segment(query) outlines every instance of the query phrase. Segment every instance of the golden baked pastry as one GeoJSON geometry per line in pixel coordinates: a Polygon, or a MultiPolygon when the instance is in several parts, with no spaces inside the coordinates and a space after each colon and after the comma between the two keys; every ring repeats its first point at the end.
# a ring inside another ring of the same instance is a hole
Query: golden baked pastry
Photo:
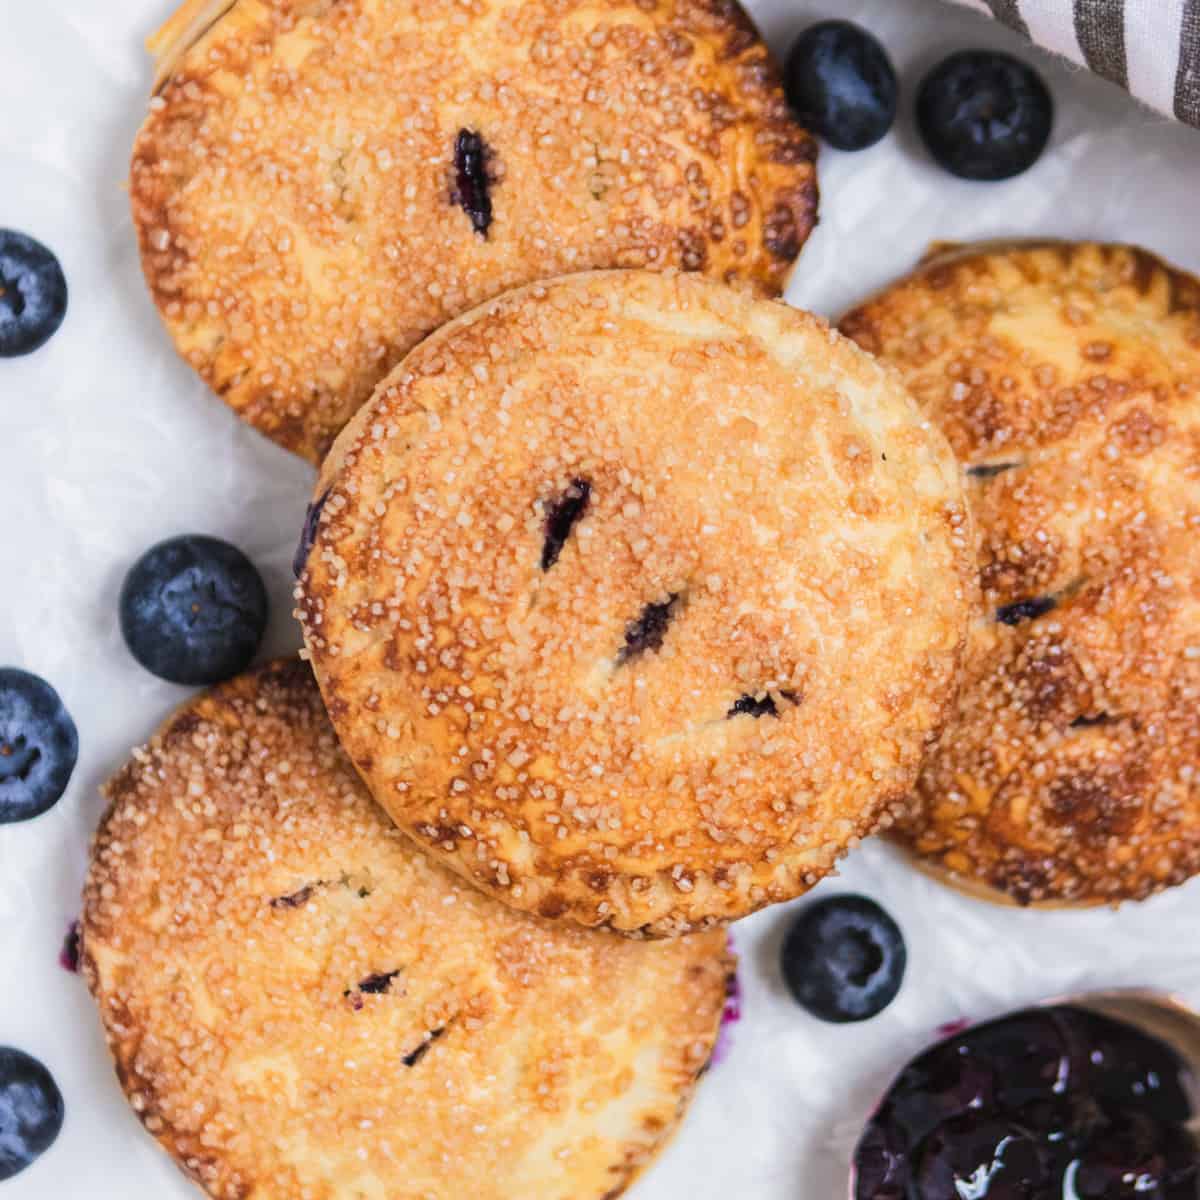
{"type": "Polygon", "coordinates": [[[957,463],[896,379],[817,318],[691,275],[628,271],[584,274],[518,290],[452,323],[413,350],[346,429],[325,464],[300,555],[299,618],[335,728],[375,796],[406,831],[462,874],[515,907],[631,933],[670,935],[724,921],[806,890],[910,791],[922,750],[948,703],[967,622],[971,543],[957,463]]]}
{"type": "Polygon", "coordinates": [[[963,463],[979,539],[978,566],[985,607],[971,642],[962,697],[916,787],[917,809],[899,833],[927,862],[983,895],[1022,903],[1087,904],[1141,898],[1200,872],[1200,289],[1196,280],[1142,250],[1127,246],[1039,242],[937,250],[915,273],[843,319],[842,331],[899,369],[913,394],[944,430],[963,463]]]}
{"type": "Polygon", "coordinates": [[[537,920],[494,903],[421,854],[374,805],[333,736],[308,667],[296,662],[269,664],[187,704],[109,783],[110,808],[94,841],[82,922],[82,967],[99,1007],[122,1086],[140,1119],[187,1173],[220,1200],[341,1200],[360,1198],[599,1200],[617,1196],[671,1134],[715,1043],[731,964],[720,932],[666,944],[642,944],[537,920]]]}
{"type": "Polygon", "coordinates": [[[444,322],[515,285],[593,267],[683,267],[776,295],[816,219],[815,141],[790,118],[773,60],[735,0],[189,0],[150,43],[159,61],[159,87],[133,151],[129,183],[146,281],[180,353],[243,418],[287,448],[318,462],[341,427],[403,353],[444,322]]]}

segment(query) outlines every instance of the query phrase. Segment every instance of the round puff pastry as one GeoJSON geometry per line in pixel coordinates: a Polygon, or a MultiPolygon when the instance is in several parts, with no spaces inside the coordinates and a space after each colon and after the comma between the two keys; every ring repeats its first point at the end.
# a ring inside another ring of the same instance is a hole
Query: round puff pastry
{"type": "Polygon", "coordinates": [[[1141,898],[1200,872],[1200,306],[1200,283],[1142,250],[1127,246],[1044,242],[971,246],[938,251],[912,275],[843,319],[842,330],[899,369],[915,396],[943,428],[963,463],[979,538],[978,571],[986,607],[971,641],[961,699],[918,783],[916,811],[898,833],[927,863],[984,896],[1026,904],[1089,904],[1141,898]]]}
{"type": "Polygon", "coordinates": [[[909,793],[922,751],[948,705],[968,619],[971,541],[957,463],[896,378],[816,318],[691,275],[625,271],[584,274],[518,290],[452,323],[411,352],[344,432],[325,465],[301,550],[298,616],[336,730],[374,794],[402,828],[460,873],[515,907],[631,933],[671,935],[725,921],[806,890],[909,793]]]}
{"type": "Polygon", "coordinates": [[[122,1086],[139,1118],[186,1172],[217,1200],[461,1200],[465,1195],[517,1200],[596,1200],[617,1196],[671,1134],[715,1045],[731,963],[720,932],[669,943],[640,943],[537,920],[495,903],[422,855],[374,805],[335,740],[308,667],[295,662],[267,665],[187,704],[109,783],[110,808],[94,841],[82,922],[82,968],[97,1001],[122,1086]]]}
{"type": "Polygon", "coordinates": [[[402,354],[445,321],[520,283],[596,267],[682,267],[776,295],[816,219],[815,141],[789,115],[773,59],[735,0],[189,0],[150,43],[159,59],[159,88],[134,148],[129,181],[146,282],[180,352],[241,417],[290,450],[319,462],[338,431],[402,354]]]}

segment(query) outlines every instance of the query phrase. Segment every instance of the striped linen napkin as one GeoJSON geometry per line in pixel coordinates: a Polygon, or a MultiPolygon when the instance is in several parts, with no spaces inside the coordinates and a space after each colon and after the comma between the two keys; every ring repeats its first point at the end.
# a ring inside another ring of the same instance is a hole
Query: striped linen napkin
{"type": "Polygon", "coordinates": [[[961,4],[988,14],[1040,45],[1065,56],[1122,87],[1156,110],[1200,128],[1200,0],[957,0],[961,4]]]}

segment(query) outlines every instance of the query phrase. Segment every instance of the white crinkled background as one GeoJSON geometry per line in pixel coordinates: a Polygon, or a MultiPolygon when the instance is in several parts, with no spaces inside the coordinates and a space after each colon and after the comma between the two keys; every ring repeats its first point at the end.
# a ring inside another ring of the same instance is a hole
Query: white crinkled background
{"type": "MultiPolygon", "coordinates": [[[[246,549],[264,573],[275,605],[266,651],[278,654],[299,645],[290,613],[290,561],[312,479],[311,470],[238,423],[177,360],[142,285],[123,185],[131,141],[144,109],[151,71],[140,40],[167,16],[174,0],[0,0],[0,225],[32,233],[60,254],[71,290],[69,315],[59,333],[40,353],[0,363],[0,661],[41,673],[59,689],[80,727],[80,762],[65,800],[36,822],[0,827],[0,1042],[22,1047],[47,1063],[65,1094],[68,1117],[58,1142],[34,1167],[0,1186],[0,1200],[121,1200],[134,1195],[174,1200],[197,1195],[140,1127],[121,1098],[84,985],[56,964],[60,940],[77,907],[87,842],[101,810],[97,786],[187,693],[149,676],[126,654],[116,624],[117,593],[125,569],[153,541],[181,532],[215,533],[246,549]]],[[[1151,983],[1200,1001],[1200,883],[1119,912],[1048,914],[998,910],[961,897],[912,872],[884,846],[871,844],[819,890],[862,889],[891,909],[906,933],[911,962],[901,997],[874,1022],[845,1028],[820,1024],[795,1007],[782,988],[775,962],[789,910],[769,910],[737,926],[745,997],[730,1056],[707,1078],[680,1135],[632,1194],[638,1200],[839,1200],[854,1135],[885,1079],[943,1023],[962,1015],[980,1017],[1074,988],[1151,983]]],[[[1037,60],[1052,85],[1059,109],[1052,146],[1036,168],[1008,184],[971,185],[946,176],[923,155],[907,114],[885,142],[857,156],[822,151],[822,223],[802,255],[788,297],[832,316],[909,266],[930,240],[1039,233],[1136,241],[1193,270],[1200,269],[1200,135],[1141,109],[1115,89],[1040,55],[986,20],[928,0],[751,0],[750,6],[778,53],[813,18],[840,15],[862,20],[894,55],[908,108],[920,72],[953,47],[994,44],[1037,60]]]]}

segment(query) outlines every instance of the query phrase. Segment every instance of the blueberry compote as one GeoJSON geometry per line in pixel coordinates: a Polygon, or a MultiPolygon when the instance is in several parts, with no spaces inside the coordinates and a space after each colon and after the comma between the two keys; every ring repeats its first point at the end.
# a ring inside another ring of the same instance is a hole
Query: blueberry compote
{"type": "Polygon", "coordinates": [[[1198,1200],[1200,1196],[1200,1147],[1185,1126],[1193,1113],[1184,1063],[1165,1044],[1124,1023],[1072,1006],[1029,1009],[964,1031],[926,1050],[901,1073],[866,1129],[855,1152],[855,1200],[1198,1200]]]}

